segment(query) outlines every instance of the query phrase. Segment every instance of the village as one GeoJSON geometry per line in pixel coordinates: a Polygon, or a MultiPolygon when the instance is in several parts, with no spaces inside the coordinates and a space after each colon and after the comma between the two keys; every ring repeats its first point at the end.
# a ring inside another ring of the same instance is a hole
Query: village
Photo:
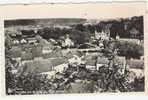
{"type": "MultiPolygon", "coordinates": [[[[100,30],[94,29],[91,35],[87,36],[83,35],[88,31],[83,31],[83,26],[88,26],[92,27],[90,23],[86,22],[81,25],[71,26],[57,25],[53,25],[48,28],[44,29],[39,26],[30,27],[24,26],[12,28],[11,27],[5,28],[5,44],[6,76],[6,81],[7,89],[6,87],[7,94],[39,94],[78,93],[91,93],[114,92],[123,92],[144,91],[144,67],[143,44],[143,39],[139,38],[140,31],[133,27],[129,32],[132,36],[128,38],[123,38],[118,32],[114,33],[117,35],[112,34],[111,28],[111,24],[104,25],[100,30]],[[56,33],[54,33],[57,30],[66,30],[62,35],[55,37],[56,33]],[[76,35],[73,28],[80,29],[78,32],[81,35],[77,36],[76,35]],[[48,36],[49,32],[53,32],[53,36],[48,36]]],[[[127,24],[125,24],[124,28],[127,29],[127,24]]]]}

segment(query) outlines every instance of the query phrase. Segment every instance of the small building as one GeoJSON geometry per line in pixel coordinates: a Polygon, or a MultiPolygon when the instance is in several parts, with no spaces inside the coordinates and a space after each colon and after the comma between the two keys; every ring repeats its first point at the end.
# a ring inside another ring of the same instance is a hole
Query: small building
{"type": "Polygon", "coordinates": [[[70,39],[69,35],[67,33],[66,38],[64,41],[64,46],[69,48],[70,47],[74,46],[74,42],[70,39]]]}
{"type": "Polygon", "coordinates": [[[97,68],[95,69],[99,70],[100,67],[104,66],[108,66],[109,62],[108,58],[107,57],[99,56],[97,59],[96,66],[97,68]]]}
{"type": "Polygon", "coordinates": [[[104,66],[108,66],[109,62],[108,58],[104,57],[105,56],[92,55],[88,55],[85,57],[86,67],[87,69],[94,70],[99,70],[100,67],[106,65],[104,66]]]}
{"type": "Polygon", "coordinates": [[[50,40],[49,38],[49,43],[50,41],[53,45],[57,45],[58,43],[56,40],[51,38],[50,40]]]}
{"type": "Polygon", "coordinates": [[[55,75],[55,78],[58,79],[63,79],[64,78],[64,74],[59,72],[58,71],[55,75]]]}
{"type": "Polygon", "coordinates": [[[116,39],[117,40],[121,39],[120,38],[120,37],[117,32],[116,39]]]}
{"type": "Polygon", "coordinates": [[[43,46],[42,49],[42,53],[45,54],[51,53],[53,51],[52,48],[51,48],[48,46],[43,46]]]}
{"type": "Polygon", "coordinates": [[[73,57],[69,59],[68,60],[69,64],[74,65],[72,64],[79,65],[82,63],[83,63],[83,61],[79,56],[75,55],[73,55],[73,57]]]}
{"type": "Polygon", "coordinates": [[[142,56],[141,55],[140,60],[143,60],[144,62],[144,56],[142,56]]]}
{"type": "Polygon", "coordinates": [[[63,58],[65,57],[62,57],[58,58],[49,58],[48,61],[50,61],[52,63],[53,69],[57,71],[58,73],[58,70],[62,69],[64,70],[64,67],[66,67],[68,62],[68,60],[66,59],[63,58]],[[64,66],[64,65],[65,65],[66,66],[64,66]],[[61,69],[59,69],[59,68],[60,68],[61,69]]]}
{"type": "Polygon", "coordinates": [[[48,72],[43,72],[39,74],[42,75],[46,75],[48,80],[49,79],[50,79],[54,77],[56,73],[56,71],[50,71],[48,72]]]}
{"type": "Polygon", "coordinates": [[[65,29],[71,29],[71,27],[70,26],[62,25],[55,25],[52,27],[56,28],[65,29]]]}
{"type": "Polygon", "coordinates": [[[27,38],[27,40],[26,38],[27,42],[31,44],[32,43],[36,43],[37,41],[37,39],[35,38],[27,38]]]}
{"type": "Polygon", "coordinates": [[[23,39],[20,40],[21,45],[22,44],[26,44],[27,42],[27,40],[23,38],[23,39]]]}
{"type": "Polygon", "coordinates": [[[19,40],[15,39],[11,41],[13,42],[12,43],[15,45],[19,44],[20,43],[19,40]]]}

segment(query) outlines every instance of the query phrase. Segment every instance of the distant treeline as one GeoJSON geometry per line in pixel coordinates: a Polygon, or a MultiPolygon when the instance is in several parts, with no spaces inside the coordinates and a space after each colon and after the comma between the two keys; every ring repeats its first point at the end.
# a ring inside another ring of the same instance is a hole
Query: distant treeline
{"type": "Polygon", "coordinates": [[[122,38],[136,38],[142,40],[143,40],[144,33],[143,32],[143,16],[133,16],[135,17],[127,18],[123,18],[111,20],[101,21],[95,24],[84,24],[85,21],[86,23],[86,19],[82,19],[76,18],[78,19],[72,18],[68,18],[70,19],[65,18],[57,19],[47,19],[23,20],[9,20],[5,21],[5,27],[7,27],[13,25],[14,25],[15,28],[15,25],[32,25],[45,24],[44,27],[43,27],[38,30],[38,34],[40,34],[43,38],[48,39],[52,38],[55,39],[59,39],[66,34],[69,34],[71,38],[75,43],[76,44],[81,44],[87,42],[89,42],[91,38],[90,37],[95,35],[95,31],[101,32],[103,31],[109,33],[112,38],[116,38],[117,34],[118,35],[122,38]],[[71,28],[65,28],[53,27],[49,27],[51,23],[60,24],[64,23],[68,25],[70,25],[71,28]]]}
{"type": "Polygon", "coordinates": [[[74,24],[83,23],[87,20],[86,19],[78,18],[51,18],[49,19],[24,19],[10,20],[5,20],[4,23],[4,27],[13,27],[17,26],[21,25],[19,26],[33,25],[34,26],[39,25],[43,26],[54,25],[70,25],[74,24]]]}
{"type": "Polygon", "coordinates": [[[124,19],[122,18],[118,20],[102,21],[97,25],[102,26],[103,29],[105,27],[103,26],[110,25],[110,29],[111,37],[116,38],[114,37],[118,34],[120,37],[125,38],[134,38],[143,39],[143,33],[144,35],[143,30],[144,30],[143,23],[144,25],[143,20],[143,16],[135,16],[131,18],[126,18],[124,19]]]}
{"type": "Polygon", "coordinates": [[[5,29],[7,27],[14,27],[20,25],[24,26],[27,25],[31,25],[35,24],[35,20],[27,19],[29,20],[23,19],[21,20],[6,20],[4,21],[4,25],[5,29]]]}
{"type": "Polygon", "coordinates": [[[70,27],[73,27],[69,29],[64,28],[64,29],[59,28],[55,28],[51,27],[52,28],[47,27],[43,28],[38,31],[38,35],[39,33],[43,38],[47,39],[51,38],[58,39],[62,36],[65,36],[65,34],[70,34],[70,36],[74,41],[77,45],[77,43],[79,44],[90,41],[90,37],[96,35],[94,34],[95,30],[99,32],[105,31],[106,32],[110,32],[110,36],[113,38],[116,38],[117,33],[121,38],[136,38],[142,40],[143,38],[143,16],[138,16],[140,17],[135,17],[123,19],[122,18],[117,20],[100,21],[99,23],[95,24],[86,24],[88,25],[80,24],[76,24],[70,27]]]}

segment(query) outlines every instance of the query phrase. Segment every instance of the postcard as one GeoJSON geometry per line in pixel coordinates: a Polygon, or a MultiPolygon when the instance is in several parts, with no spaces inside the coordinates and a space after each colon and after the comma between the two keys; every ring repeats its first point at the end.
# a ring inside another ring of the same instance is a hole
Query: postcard
{"type": "Polygon", "coordinates": [[[62,3],[52,4],[30,4],[24,5],[20,4],[8,5],[0,5],[0,27],[1,61],[1,90],[3,95],[26,95],[71,94],[106,94],[114,93],[117,94],[144,94],[148,93],[148,88],[147,84],[148,78],[148,71],[147,64],[148,57],[147,55],[148,49],[146,49],[148,40],[146,12],[146,2],[114,2],[112,3],[80,3],[74,4],[70,3],[66,4],[62,3]]]}

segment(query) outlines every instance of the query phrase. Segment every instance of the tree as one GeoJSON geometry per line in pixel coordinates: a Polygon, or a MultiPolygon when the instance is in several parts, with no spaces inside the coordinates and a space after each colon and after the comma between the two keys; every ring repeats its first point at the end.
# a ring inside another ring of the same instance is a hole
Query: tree
{"type": "Polygon", "coordinates": [[[89,41],[90,37],[90,34],[87,32],[83,32],[75,30],[72,30],[71,34],[70,32],[70,37],[74,40],[75,44],[82,44],[89,41]]]}

